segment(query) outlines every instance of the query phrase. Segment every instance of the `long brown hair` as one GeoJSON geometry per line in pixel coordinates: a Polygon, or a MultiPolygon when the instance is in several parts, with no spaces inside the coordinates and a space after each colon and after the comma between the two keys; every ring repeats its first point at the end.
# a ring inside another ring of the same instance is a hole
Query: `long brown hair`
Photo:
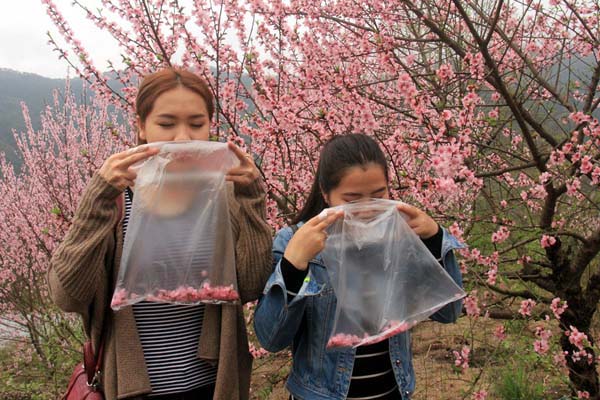
{"type": "MultiPolygon", "coordinates": [[[[165,92],[181,86],[193,91],[202,97],[205,102],[210,122],[212,120],[215,106],[213,96],[206,82],[200,77],[188,70],[172,67],[168,67],[145,76],[138,89],[136,100],[136,113],[141,123],[145,123],[146,119],[151,112],[155,102],[158,97],[165,92]]],[[[144,144],[147,142],[141,139],[138,133],[137,144],[144,144]]]]}

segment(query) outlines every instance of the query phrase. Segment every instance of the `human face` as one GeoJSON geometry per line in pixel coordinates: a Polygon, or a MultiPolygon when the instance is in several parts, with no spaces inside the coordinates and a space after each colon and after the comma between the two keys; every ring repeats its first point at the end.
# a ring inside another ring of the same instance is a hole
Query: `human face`
{"type": "Polygon", "coordinates": [[[179,86],[163,93],[155,100],[151,111],[144,122],[138,119],[139,137],[149,143],[163,141],[204,140],[209,140],[210,122],[205,100],[199,94],[183,86],[179,86]]]}
{"type": "Polygon", "coordinates": [[[326,201],[331,208],[340,205],[350,202],[362,200],[370,198],[380,198],[389,199],[389,194],[387,180],[383,169],[379,164],[369,163],[369,164],[349,168],[343,176],[338,186],[324,195],[326,201]]]}

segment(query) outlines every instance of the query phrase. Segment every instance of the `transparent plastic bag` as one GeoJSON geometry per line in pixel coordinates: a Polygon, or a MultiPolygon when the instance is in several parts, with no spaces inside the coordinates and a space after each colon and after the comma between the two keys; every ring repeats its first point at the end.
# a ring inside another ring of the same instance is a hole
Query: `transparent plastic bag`
{"type": "Polygon", "coordinates": [[[334,323],[327,347],[355,347],[378,342],[409,329],[444,306],[465,296],[464,292],[441,266],[421,240],[407,224],[402,214],[396,210],[398,202],[384,199],[374,199],[363,202],[351,203],[325,210],[324,215],[331,211],[343,210],[344,216],[330,226],[325,248],[322,254],[337,300],[334,323]]]}
{"type": "Polygon", "coordinates": [[[124,244],[119,273],[111,307],[116,310],[143,300],[185,304],[239,302],[237,287],[233,240],[231,230],[225,178],[226,172],[238,163],[235,154],[229,150],[226,144],[206,141],[186,141],[182,142],[162,142],[145,145],[159,148],[159,153],[136,166],[137,175],[131,212],[124,244]]]}

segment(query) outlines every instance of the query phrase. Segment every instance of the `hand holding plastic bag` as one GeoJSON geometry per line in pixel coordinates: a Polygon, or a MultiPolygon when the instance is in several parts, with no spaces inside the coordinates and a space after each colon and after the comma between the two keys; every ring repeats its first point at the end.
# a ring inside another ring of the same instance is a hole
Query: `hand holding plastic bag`
{"type": "Polygon", "coordinates": [[[239,162],[226,144],[202,141],[163,142],[146,145],[160,149],[158,154],[138,165],[133,202],[115,292],[110,306],[116,310],[143,300],[163,302],[190,304],[204,302],[212,303],[235,302],[239,300],[236,279],[233,240],[231,230],[225,180],[225,174],[239,162]]]}
{"type": "Polygon", "coordinates": [[[465,293],[439,264],[420,239],[406,223],[401,213],[397,211],[398,202],[380,199],[351,203],[325,210],[325,214],[335,210],[342,210],[345,216],[329,227],[325,249],[322,254],[337,300],[333,330],[327,347],[353,347],[375,343],[407,330],[447,304],[464,297],[465,293]]]}

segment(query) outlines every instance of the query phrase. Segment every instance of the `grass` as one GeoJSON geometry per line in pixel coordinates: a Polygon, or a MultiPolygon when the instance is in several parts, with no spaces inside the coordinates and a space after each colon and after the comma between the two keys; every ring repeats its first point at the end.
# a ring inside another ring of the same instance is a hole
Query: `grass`
{"type": "Polygon", "coordinates": [[[536,382],[537,378],[526,372],[527,365],[519,364],[513,364],[505,367],[501,372],[499,381],[494,386],[494,392],[498,399],[505,400],[546,400],[543,383],[536,382]]]}

